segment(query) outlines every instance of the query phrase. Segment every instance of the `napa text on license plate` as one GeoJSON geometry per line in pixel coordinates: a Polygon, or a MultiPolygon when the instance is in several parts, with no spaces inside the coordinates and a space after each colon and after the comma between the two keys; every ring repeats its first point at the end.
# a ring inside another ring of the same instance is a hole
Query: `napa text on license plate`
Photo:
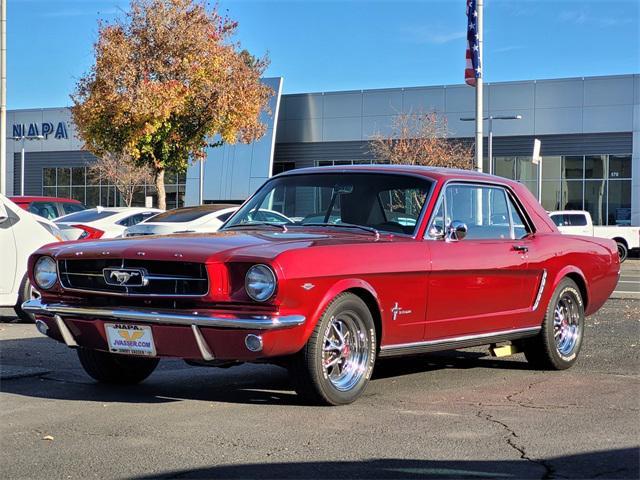
{"type": "Polygon", "coordinates": [[[105,327],[109,349],[110,352],[134,355],[147,356],[155,356],[156,352],[151,327],[138,325],[124,324],[115,324],[105,323],[105,327]]]}

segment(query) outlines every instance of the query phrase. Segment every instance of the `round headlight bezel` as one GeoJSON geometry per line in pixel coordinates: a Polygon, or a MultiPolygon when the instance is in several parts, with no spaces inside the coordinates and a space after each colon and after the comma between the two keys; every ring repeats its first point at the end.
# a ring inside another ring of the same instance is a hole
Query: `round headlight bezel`
{"type": "Polygon", "coordinates": [[[252,300],[263,303],[269,300],[275,295],[277,287],[277,278],[274,271],[270,266],[263,264],[255,264],[248,269],[245,276],[245,290],[247,294],[252,300]],[[255,289],[250,287],[253,280],[250,279],[252,272],[259,272],[260,275],[266,275],[270,280],[270,287],[266,290],[266,294],[256,294],[255,289]]]}
{"type": "Polygon", "coordinates": [[[37,287],[44,290],[48,290],[55,286],[58,280],[57,264],[53,258],[49,256],[42,256],[35,262],[33,273],[34,279],[37,287]],[[49,276],[46,282],[41,278],[43,273],[42,268],[45,262],[49,263],[50,267],[44,274],[49,276]]]}

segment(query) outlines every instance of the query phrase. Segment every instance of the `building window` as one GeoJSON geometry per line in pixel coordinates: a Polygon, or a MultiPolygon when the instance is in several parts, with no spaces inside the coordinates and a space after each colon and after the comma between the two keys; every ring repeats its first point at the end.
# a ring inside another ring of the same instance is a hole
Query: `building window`
{"type": "MultiPolygon", "coordinates": [[[[542,163],[542,205],[547,210],[585,210],[591,213],[595,225],[630,225],[632,164],[631,155],[568,155],[566,156],[544,156],[542,163]]],[[[514,157],[494,157],[495,174],[516,180],[524,184],[536,197],[538,189],[538,168],[531,163],[531,157],[514,157]]]]}
{"type": "MultiPolygon", "coordinates": [[[[124,202],[115,186],[104,180],[90,174],[86,166],[80,167],[51,167],[43,168],[42,175],[42,194],[46,196],[72,198],[80,201],[88,207],[103,206],[107,207],[124,206],[124,202]]],[[[165,172],[165,181],[167,208],[169,209],[183,206],[186,186],[186,174],[178,174],[174,172],[165,172]]],[[[134,195],[132,206],[145,206],[145,197],[149,196],[153,197],[153,204],[157,206],[157,197],[155,185],[151,184],[141,185],[134,195]]]]}
{"type": "Polygon", "coordinates": [[[370,164],[375,163],[371,160],[331,160],[327,161],[316,161],[314,165],[318,167],[329,166],[348,166],[353,165],[370,164]]]}

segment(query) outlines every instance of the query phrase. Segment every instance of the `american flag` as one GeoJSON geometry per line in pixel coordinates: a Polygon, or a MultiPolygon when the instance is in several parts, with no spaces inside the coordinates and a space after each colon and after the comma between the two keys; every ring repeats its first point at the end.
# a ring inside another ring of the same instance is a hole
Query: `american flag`
{"type": "Polygon", "coordinates": [[[467,10],[466,12],[468,20],[467,37],[466,64],[465,73],[465,83],[471,86],[476,86],[476,79],[481,77],[481,69],[479,51],[479,37],[477,27],[477,9],[476,0],[467,0],[467,10]]]}

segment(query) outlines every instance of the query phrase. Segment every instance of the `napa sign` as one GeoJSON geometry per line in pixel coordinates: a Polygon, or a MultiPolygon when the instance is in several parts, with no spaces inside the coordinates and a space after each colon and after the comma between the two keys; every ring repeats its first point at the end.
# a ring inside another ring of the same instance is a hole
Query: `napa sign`
{"type": "Polygon", "coordinates": [[[35,136],[42,135],[46,140],[51,136],[56,139],[68,139],[67,127],[65,122],[58,122],[56,126],[51,122],[41,122],[43,123],[15,124],[13,125],[12,132],[12,137],[35,136]]]}

